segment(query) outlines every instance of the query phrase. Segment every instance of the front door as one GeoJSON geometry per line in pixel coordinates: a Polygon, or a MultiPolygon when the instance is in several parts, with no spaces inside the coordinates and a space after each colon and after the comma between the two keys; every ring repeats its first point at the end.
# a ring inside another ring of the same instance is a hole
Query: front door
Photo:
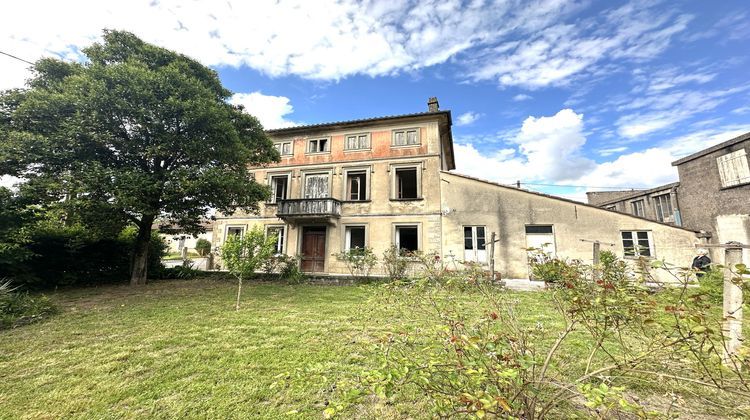
{"type": "Polygon", "coordinates": [[[324,272],[326,245],[326,227],[303,227],[301,252],[302,250],[301,270],[304,272],[324,272]]]}

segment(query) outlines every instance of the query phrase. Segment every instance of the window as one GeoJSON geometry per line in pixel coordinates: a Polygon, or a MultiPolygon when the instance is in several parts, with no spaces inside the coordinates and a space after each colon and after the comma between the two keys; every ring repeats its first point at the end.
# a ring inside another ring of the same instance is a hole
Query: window
{"type": "Polygon", "coordinates": [[[610,210],[615,211],[617,210],[616,205],[609,205],[604,207],[606,210],[610,210]]]}
{"type": "Polygon", "coordinates": [[[486,245],[485,226],[464,226],[464,260],[478,262],[486,262],[486,245]]]}
{"type": "Polygon", "coordinates": [[[271,183],[270,181],[272,192],[271,203],[277,203],[281,200],[288,199],[288,185],[289,179],[288,175],[282,175],[280,176],[271,176],[271,183]]]}
{"type": "Polygon", "coordinates": [[[722,185],[722,187],[729,187],[746,183],[750,183],[750,168],[748,165],[748,158],[745,149],[726,154],[717,158],[717,162],[722,185]]]}
{"type": "Polygon", "coordinates": [[[642,200],[639,200],[631,202],[632,214],[638,216],[643,217],[645,216],[644,207],[644,201],[642,200]]]}
{"type": "Polygon", "coordinates": [[[325,198],[329,197],[329,178],[328,174],[309,174],[305,176],[305,198],[325,198]]]}
{"type": "Polygon", "coordinates": [[[642,256],[647,257],[653,257],[654,255],[649,231],[623,231],[621,234],[625,257],[638,257],[642,256]]]}
{"type": "Polygon", "coordinates": [[[419,145],[419,129],[413,128],[415,129],[394,130],[393,135],[392,146],[404,146],[419,145]]]}
{"type": "Polygon", "coordinates": [[[229,226],[227,229],[226,234],[226,238],[228,238],[231,236],[242,236],[244,232],[244,227],[229,226]]]}
{"type": "Polygon", "coordinates": [[[418,169],[415,167],[411,167],[407,168],[395,168],[395,199],[419,199],[418,176],[418,169]]]}
{"type": "Polygon", "coordinates": [[[284,254],[285,234],[285,226],[268,226],[266,229],[266,236],[269,237],[276,236],[276,246],[275,255],[284,254]]]}
{"type": "Polygon", "coordinates": [[[367,170],[357,170],[355,171],[346,171],[346,191],[345,200],[350,201],[363,201],[367,200],[367,170]]]}
{"type": "Polygon", "coordinates": [[[656,211],[657,220],[661,222],[674,222],[673,212],[670,195],[668,194],[664,194],[657,196],[653,197],[656,211]]]}
{"type": "Polygon", "coordinates": [[[293,142],[290,141],[286,142],[282,142],[276,143],[274,144],[274,148],[278,151],[280,155],[284,156],[291,155],[293,154],[292,149],[292,143],[293,142]]]}
{"type": "Polygon", "coordinates": [[[358,248],[362,249],[366,247],[366,235],[365,226],[345,226],[345,251],[358,248]]]}
{"type": "Polygon", "coordinates": [[[347,135],[345,138],[345,150],[349,150],[370,149],[370,134],[356,134],[354,135],[347,135]]]}
{"type": "Polygon", "coordinates": [[[395,227],[395,244],[398,249],[403,252],[407,251],[414,252],[419,250],[419,246],[418,225],[400,225],[395,227]]]}
{"type": "Polygon", "coordinates": [[[309,140],[308,144],[308,148],[307,153],[320,153],[329,151],[329,142],[327,138],[322,138],[320,139],[315,139],[309,140]]]}

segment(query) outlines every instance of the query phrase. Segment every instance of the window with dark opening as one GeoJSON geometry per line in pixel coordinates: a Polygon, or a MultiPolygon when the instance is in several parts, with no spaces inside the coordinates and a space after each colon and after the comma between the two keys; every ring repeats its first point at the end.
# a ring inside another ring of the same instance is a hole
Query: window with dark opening
{"type": "Polygon", "coordinates": [[[396,184],[396,198],[401,199],[414,199],[418,198],[417,168],[400,168],[395,170],[396,184]]]}
{"type": "Polygon", "coordinates": [[[271,198],[271,203],[276,203],[287,198],[288,180],[288,176],[271,176],[271,186],[273,194],[271,198]]]}
{"type": "Polygon", "coordinates": [[[396,245],[400,251],[410,251],[419,251],[418,230],[418,226],[396,226],[396,245]]]}
{"type": "Polygon", "coordinates": [[[345,247],[347,251],[348,250],[359,248],[361,249],[365,248],[365,226],[347,226],[346,229],[345,247]]]}
{"type": "Polygon", "coordinates": [[[328,151],[328,139],[317,139],[309,140],[308,147],[308,153],[315,153],[324,152],[328,151]]]}
{"type": "Polygon", "coordinates": [[[227,233],[226,237],[236,236],[240,236],[244,233],[244,228],[242,227],[228,227],[227,229],[227,233]]]}
{"type": "Polygon", "coordinates": [[[526,234],[551,234],[553,233],[552,229],[552,225],[526,225],[525,230],[526,234]]]}
{"type": "Polygon", "coordinates": [[[346,199],[350,201],[362,201],[367,200],[366,193],[366,171],[349,171],[347,174],[347,188],[346,199]]]}

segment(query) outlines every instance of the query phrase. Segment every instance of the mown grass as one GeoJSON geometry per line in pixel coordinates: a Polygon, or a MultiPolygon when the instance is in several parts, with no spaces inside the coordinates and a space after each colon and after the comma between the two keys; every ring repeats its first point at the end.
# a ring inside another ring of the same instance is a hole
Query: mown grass
{"type": "MultiPolygon", "coordinates": [[[[375,286],[342,286],[288,285],[277,283],[255,283],[244,286],[242,310],[233,311],[235,283],[218,279],[198,279],[186,281],[161,281],[139,288],[120,286],[80,289],[56,293],[52,297],[63,313],[50,320],[10,331],[0,331],[0,418],[319,418],[327,405],[341,398],[341,384],[355,384],[360,373],[377,367],[379,359],[372,344],[385,334],[421,322],[417,317],[406,321],[372,298],[375,286]]],[[[343,417],[374,418],[427,417],[419,393],[400,395],[393,404],[370,398],[344,409],[343,417]]],[[[519,318],[530,323],[538,322],[554,330],[563,320],[555,312],[546,293],[512,293],[519,301],[519,318]]],[[[569,357],[580,359],[575,343],[568,347],[569,357]]],[[[471,307],[470,295],[465,302],[471,307]]]]}

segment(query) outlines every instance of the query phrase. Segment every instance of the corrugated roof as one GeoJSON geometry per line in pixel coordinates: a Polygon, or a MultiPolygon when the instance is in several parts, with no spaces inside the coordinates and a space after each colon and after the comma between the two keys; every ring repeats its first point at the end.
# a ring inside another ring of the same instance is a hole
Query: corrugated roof
{"type": "Polygon", "coordinates": [[[672,162],[672,166],[677,166],[679,165],[695,159],[711,153],[724,148],[746,140],[750,140],[750,132],[749,132],[719,144],[706,149],[700,151],[672,162]]]}

